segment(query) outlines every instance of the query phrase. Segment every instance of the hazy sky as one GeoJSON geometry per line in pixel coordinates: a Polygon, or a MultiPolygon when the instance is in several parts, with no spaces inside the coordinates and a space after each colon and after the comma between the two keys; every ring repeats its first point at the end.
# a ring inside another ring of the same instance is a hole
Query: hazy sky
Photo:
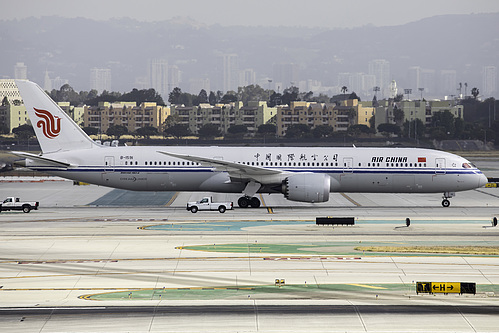
{"type": "Polygon", "coordinates": [[[300,26],[334,28],[348,28],[371,24],[377,26],[398,25],[437,15],[499,12],[499,0],[344,0],[195,0],[141,0],[137,1],[115,0],[0,0],[0,20],[56,15],[66,17],[82,17],[103,20],[114,18],[129,17],[142,21],[157,21],[166,20],[176,17],[190,17],[196,21],[210,25],[215,24],[226,26],[231,25],[300,26]]]}

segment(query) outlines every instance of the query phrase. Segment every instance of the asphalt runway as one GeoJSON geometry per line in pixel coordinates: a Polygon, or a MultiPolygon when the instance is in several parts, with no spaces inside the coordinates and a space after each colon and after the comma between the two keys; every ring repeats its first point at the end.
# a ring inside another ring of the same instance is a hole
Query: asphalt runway
{"type": "MultiPolygon", "coordinates": [[[[185,210],[185,201],[202,198],[207,193],[124,193],[98,186],[74,186],[70,181],[33,181],[13,182],[0,182],[1,194],[41,201],[41,209],[27,214],[16,212],[1,212],[0,220],[0,331],[8,332],[303,332],[499,332],[499,257],[494,255],[369,253],[355,248],[370,245],[453,246],[462,245],[499,247],[499,229],[491,226],[491,218],[499,215],[499,189],[486,188],[457,194],[449,208],[440,207],[441,195],[349,194],[332,193],[329,203],[315,205],[290,202],[278,195],[262,196],[264,205],[258,209],[235,209],[222,214],[215,212],[200,212],[193,214],[185,210]],[[477,283],[477,294],[416,294],[415,283],[420,281],[477,283]],[[316,226],[316,216],[352,216],[356,218],[355,226],[316,226]],[[411,218],[411,226],[404,225],[406,217],[411,218]]],[[[217,200],[237,200],[237,195],[209,194],[217,200]]]]}

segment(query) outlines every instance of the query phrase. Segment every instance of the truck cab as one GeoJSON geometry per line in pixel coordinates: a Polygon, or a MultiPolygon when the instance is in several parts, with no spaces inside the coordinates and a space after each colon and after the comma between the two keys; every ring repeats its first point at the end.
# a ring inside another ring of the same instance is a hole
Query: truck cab
{"type": "Polygon", "coordinates": [[[228,209],[232,209],[233,207],[233,203],[231,202],[222,202],[216,203],[212,201],[212,197],[205,197],[200,200],[195,202],[188,202],[186,208],[187,210],[193,212],[191,213],[195,213],[198,211],[207,210],[211,211],[213,210],[217,210],[221,213],[223,213],[228,209]]]}

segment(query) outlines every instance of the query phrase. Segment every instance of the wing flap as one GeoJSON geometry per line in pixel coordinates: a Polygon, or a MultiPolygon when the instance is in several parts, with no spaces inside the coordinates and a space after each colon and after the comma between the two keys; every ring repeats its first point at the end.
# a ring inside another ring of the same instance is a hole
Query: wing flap
{"type": "Polygon", "coordinates": [[[199,163],[204,166],[210,167],[214,167],[216,171],[221,171],[228,172],[231,178],[253,179],[256,177],[269,176],[283,174],[284,172],[280,170],[270,169],[262,167],[254,166],[221,160],[198,156],[190,155],[179,154],[161,151],[158,151],[158,153],[164,154],[169,156],[194,162],[199,163]]]}

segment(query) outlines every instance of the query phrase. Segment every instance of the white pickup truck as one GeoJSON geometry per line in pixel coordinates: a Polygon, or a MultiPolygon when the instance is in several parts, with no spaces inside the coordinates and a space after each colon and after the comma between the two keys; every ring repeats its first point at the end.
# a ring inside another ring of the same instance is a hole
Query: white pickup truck
{"type": "Polygon", "coordinates": [[[29,213],[32,210],[37,210],[39,206],[39,202],[21,202],[19,198],[12,197],[8,197],[1,203],[0,204],[0,212],[4,211],[17,210],[21,210],[25,213],[29,213]]]}
{"type": "Polygon", "coordinates": [[[198,201],[194,202],[188,202],[187,205],[186,209],[191,212],[196,213],[199,209],[199,211],[204,210],[217,210],[221,213],[223,213],[228,209],[233,209],[233,202],[228,202],[216,203],[212,202],[212,198],[210,197],[204,197],[204,198],[198,201]]]}

